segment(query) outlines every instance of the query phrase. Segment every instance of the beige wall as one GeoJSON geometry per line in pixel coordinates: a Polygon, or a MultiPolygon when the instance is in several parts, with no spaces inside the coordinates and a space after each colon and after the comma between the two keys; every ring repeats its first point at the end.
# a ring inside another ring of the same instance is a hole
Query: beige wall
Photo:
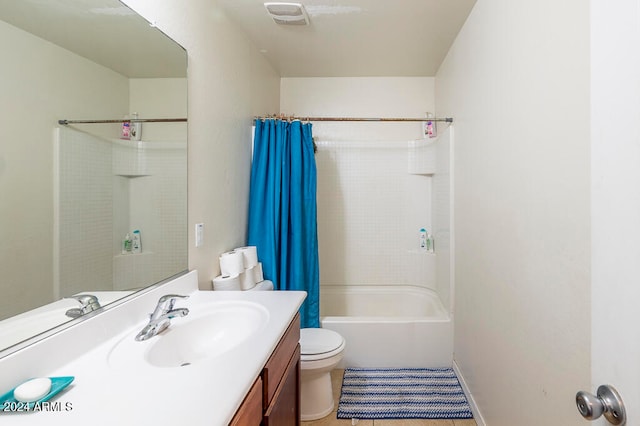
{"type": "Polygon", "coordinates": [[[188,146],[189,254],[189,268],[198,270],[201,289],[211,289],[210,280],[220,272],[217,260],[220,253],[245,244],[251,152],[251,119],[254,114],[277,112],[279,107],[280,78],[241,31],[224,15],[215,1],[197,0],[186,2],[179,0],[165,0],[161,8],[154,2],[142,0],[126,0],[128,4],[187,49],[189,59],[188,72],[189,142],[188,146]],[[195,249],[193,231],[195,223],[205,223],[204,246],[195,249]]]}
{"type": "Polygon", "coordinates": [[[590,218],[589,7],[583,0],[524,2],[479,0],[436,76],[436,101],[439,115],[455,117],[455,358],[488,426],[584,425],[572,400],[577,390],[590,387],[590,218]]]}
{"type": "Polygon", "coordinates": [[[0,46],[3,56],[0,72],[0,120],[3,140],[0,144],[0,269],[2,276],[0,283],[0,319],[51,302],[53,297],[53,131],[58,119],[69,118],[74,119],[122,116],[128,109],[128,81],[125,77],[0,21],[0,46]]]}
{"type": "MultiPolygon", "coordinates": [[[[139,118],[180,118],[187,117],[188,111],[187,105],[188,99],[187,93],[188,91],[187,78],[131,78],[129,82],[129,111],[138,113],[139,118]]],[[[150,123],[142,125],[143,129],[142,138],[146,141],[181,141],[187,138],[187,123],[150,123]]]]}

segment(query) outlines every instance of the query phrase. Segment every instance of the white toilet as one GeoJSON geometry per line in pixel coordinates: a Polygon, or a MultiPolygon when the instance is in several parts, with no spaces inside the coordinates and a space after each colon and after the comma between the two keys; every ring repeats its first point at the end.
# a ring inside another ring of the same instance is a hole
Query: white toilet
{"type": "Polygon", "coordinates": [[[302,328],[300,334],[301,360],[300,364],[301,372],[301,420],[306,421],[319,419],[328,415],[334,410],[334,404],[330,372],[342,359],[345,346],[345,339],[339,334],[332,330],[317,328],[302,328]]]}

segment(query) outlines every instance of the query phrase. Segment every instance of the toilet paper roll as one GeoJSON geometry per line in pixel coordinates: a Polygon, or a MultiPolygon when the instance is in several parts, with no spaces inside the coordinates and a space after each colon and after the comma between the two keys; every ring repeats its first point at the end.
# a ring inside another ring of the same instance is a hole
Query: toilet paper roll
{"type": "Polygon", "coordinates": [[[226,276],[231,276],[238,275],[243,272],[245,268],[244,263],[244,256],[242,252],[234,250],[227,252],[220,255],[219,260],[221,272],[221,275],[226,276]]]}
{"type": "Polygon", "coordinates": [[[248,271],[244,272],[239,275],[240,281],[240,288],[243,290],[249,290],[255,287],[256,283],[252,272],[248,271]]]}
{"type": "Polygon", "coordinates": [[[263,263],[259,262],[254,266],[248,269],[244,272],[251,273],[253,276],[253,278],[256,284],[262,282],[264,279],[263,273],[262,264],[263,263]]]}
{"type": "Polygon", "coordinates": [[[247,246],[245,247],[240,247],[235,249],[235,251],[239,251],[243,254],[244,264],[244,269],[248,269],[255,266],[258,262],[257,251],[257,246],[247,246]]]}
{"type": "Polygon", "coordinates": [[[241,281],[239,275],[227,276],[220,275],[212,280],[213,290],[220,291],[237,291],[241,290],[241,281]]]}

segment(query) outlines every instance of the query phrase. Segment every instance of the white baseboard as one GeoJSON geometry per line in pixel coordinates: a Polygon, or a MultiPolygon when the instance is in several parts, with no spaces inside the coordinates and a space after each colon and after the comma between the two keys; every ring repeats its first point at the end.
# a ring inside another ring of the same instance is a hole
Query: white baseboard
{"type": "Polygon", "coordinates": [[[487,426],[474,399],[458,366],[454,359],[452,367],[458,379],[472,411],[474,418],[476,422],[477,426],[487,426]]]}

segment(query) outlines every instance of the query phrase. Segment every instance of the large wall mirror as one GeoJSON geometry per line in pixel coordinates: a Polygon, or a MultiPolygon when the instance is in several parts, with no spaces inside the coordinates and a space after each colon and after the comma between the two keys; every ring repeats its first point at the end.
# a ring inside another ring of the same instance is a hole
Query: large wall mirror
{"type": "Polygon", "coordinates": [[[43,335],[104,310],[104,306],[187,270],[187,62],[185,50],[118,0],[0,0],[0,44],[3,58],[0,73],[0,120],[2,132],[0,147],[0,358],[43,335]],[[122,123],[137,118],[127,126],[122,123]]]}

